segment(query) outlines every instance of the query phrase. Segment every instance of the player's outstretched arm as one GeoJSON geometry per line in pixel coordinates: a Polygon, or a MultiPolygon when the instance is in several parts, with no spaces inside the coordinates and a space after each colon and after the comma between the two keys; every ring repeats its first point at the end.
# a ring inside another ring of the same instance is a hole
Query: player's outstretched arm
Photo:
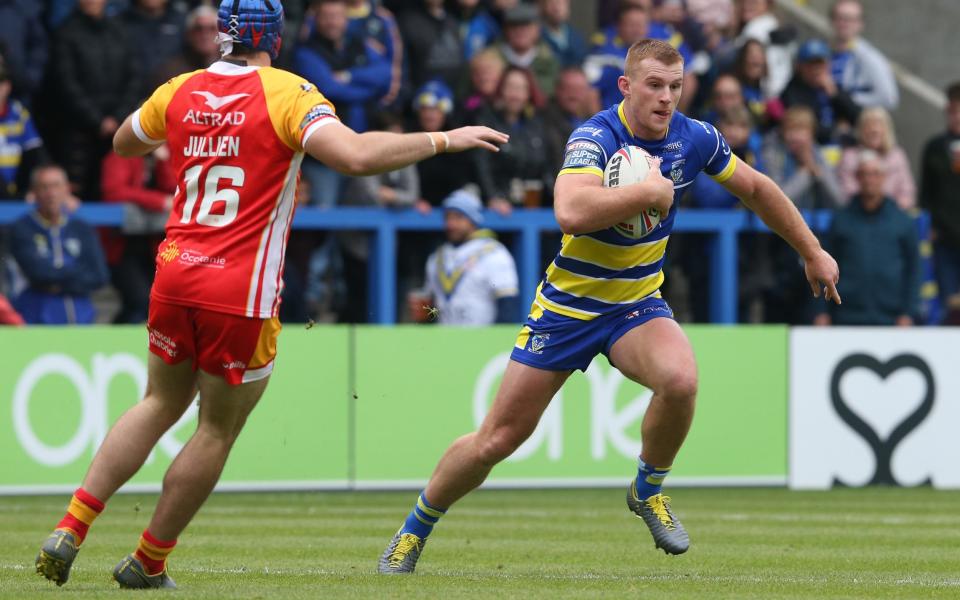
{"type": "Polygon", "coordinates": [[[742,161],[738,161],[733,175],[723,183],[726,188],[741,199],[745,205],[757,214],[768,226],[785,240],[799,253],[805,264],[805,273],[814,296],[819,297],[822,289],[826,300],[832,300],[840,305],[841,299],[836,287],[839,280],[839,268],[833,257],[822,248],[817,238],[810,229],[793,203],[770,178],[757,171],[742,161]]]}
{"type": "Polygon", "coordinates": [[[458,152],[478,148],[495,152],[510,139],[508,135],[486,127],[464,127],[444,132],[400,134],[376,131],[359,134],[338,122],[320,128],[311,135],[305,146],[307,153],[339,172],[353,176],[373,175],[401,168],[420,161],[442,152],[458,152]]]}
{"type": "Polygon", "coordinates": [[[554,191],[554,207],[556,219],[561,230],[567,234],[583,234],[602,230],[628,219],[649,208],[657,208],[666,214],[673,202],[673,184],[661,174],[658,161],[651,164],[650,172],[644,181],[621,187],[604,187],[602,178],[597,175],[588,173],[575,173],[561,174],[557,179],[554,191]]]}
{"type": "Polygon", "coordinates": [[[133,114],[131,114],[123,122],[114,135],[113,142],[114,151],[119,155],[125,157],[142,156],[147,154],[157,148],[162,142],[162,140],[154,144],[148,144],[139,139],[134,132],[132,122],[133,114]]]}

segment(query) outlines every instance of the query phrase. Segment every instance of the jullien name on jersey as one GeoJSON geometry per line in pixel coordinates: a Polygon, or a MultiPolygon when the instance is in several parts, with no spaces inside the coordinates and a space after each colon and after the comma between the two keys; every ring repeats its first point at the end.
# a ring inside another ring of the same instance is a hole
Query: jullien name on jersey
{"type": "Polygon", "coordinates": [[[191,157],[234,157],[239,155],[240,142],[240,138],[236,136],[190,136],[184,150],[184,156],[191,157]]]}
{"type": "MultiPolygon", "coordinates": [[[[240,138],[235,136],[190,136],[187,144],[184,148],[184,156],[191,157],[234,157],[239,155],[240,138]]],[[[244,112],[238,111],[223,113],[216,113],[206,112],[190,109],[183,118],[183,122],[209,126],[240,125],[244,123],[246,116],[244,112]]]]}

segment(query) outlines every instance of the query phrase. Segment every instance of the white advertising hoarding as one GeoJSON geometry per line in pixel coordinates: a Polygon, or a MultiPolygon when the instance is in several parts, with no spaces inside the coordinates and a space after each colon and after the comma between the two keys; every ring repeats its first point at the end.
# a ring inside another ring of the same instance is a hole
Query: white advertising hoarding
{"type": "Polygon", "coordinates": [[[960,328],[793,328],[790,334],[789,484],[792,489],[827,489],[835,485],[854,486],[877,484],[911,486],[929,483],[938,488],[960,488],[960,328]]]}

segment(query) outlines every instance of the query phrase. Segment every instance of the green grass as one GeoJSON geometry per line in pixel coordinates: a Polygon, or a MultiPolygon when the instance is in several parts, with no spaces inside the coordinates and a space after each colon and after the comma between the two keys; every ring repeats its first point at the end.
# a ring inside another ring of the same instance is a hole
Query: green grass
{"type": "MultiPolygon", "coordinates": [[[[960,598],[960,494],[922,489],[837,490],[829,493],[800,493],[777,489],[674,489],[674,507],[692,535],[692,549],[685,555],[671,558],[656,550],[643,524],[627,512],[620,490],[483,491],[471,495],[450,511],[429,541],[415,577],[383,577],[375,574],[376,559],[417,496],[412,493],[221,494],[210,499],[181,540],[169,567],[180,587],[175,598],[305,598],[626,598],[960,598]]],[[[133,548],[155,502],[156,496],[117,496],[93,528],[66,586],[60,589],[35,574],[32,562],[41,541],[65,509],[65,497],[0,497],[0,598],[103,598],[131,596],[116,589],[109,575],[115,563],[133,548]]]]}

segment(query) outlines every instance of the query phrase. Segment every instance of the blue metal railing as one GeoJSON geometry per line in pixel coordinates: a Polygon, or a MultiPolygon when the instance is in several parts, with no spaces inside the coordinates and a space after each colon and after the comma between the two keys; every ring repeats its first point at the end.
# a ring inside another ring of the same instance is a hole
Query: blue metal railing
{"type": "MultiPolygon", "coordinates": [[[[372,234],[368,279],[369,287],[368,300],[373,322],[387,324],[396,322],[397,293],[396,260],[397,236],[399,231],[442,231],[444,217],[439,209],[425,215],[413,210],[397,210],[345,207],[326,209],[305,207],[298,210],[293,224],[294,228],[317,230],[364,230],[372,234]]],[[[768,231],[756,216],[746,211],[682,209],[675,222],[675,231],[712,234],[710,290],[712,322],[729,324],[737,322],[738,266],[738,235],[744,231],[768,231]]],[[[524,307],[531,302],[541,277],[540,237],[543,232],[557,232],[558,228],[552,211],[547,209],[516,210],[509,218],[487,210],[484,225],[496,231],[516,233],[513,250],[518,266],[521,299],[524,307]]],[[[76,214],[93,225],[117,227],[123,226],[125,210],[137,210],[124,205],[84,203],[76,214]]],[[[21,203],[0,203],[0,225],[8,224],[29,210],[31,206],[21,203]]],[[[823,211],[805,215],[808,222],[815,231],[824,229],[830,224],[830,211],[823,211]]]]}

